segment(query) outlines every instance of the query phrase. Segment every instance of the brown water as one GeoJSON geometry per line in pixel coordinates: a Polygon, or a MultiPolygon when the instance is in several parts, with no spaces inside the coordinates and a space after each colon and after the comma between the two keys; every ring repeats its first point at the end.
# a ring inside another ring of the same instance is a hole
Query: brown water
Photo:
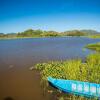
{"type": "Polygon", "coordinates": [[[42,100],[53,100],[53,97],[49,94],[45,95],[44,97],[43,92],[43,91],[40,86],[40,79],[39,72],[35,70],[31,71],[29,69],[30,67],[35,65],[37,63],[42,62],[46,62],[52,60],[64,60],[72,58],[79,58],[79,57],[83,59],[85,58],[87,54],[91,53],[92,51],[87,50],[87,49],[83,51],[82,49],[86,44],[90,43],[94,43],[100,41],[100,39],[94,39],[96,40],[85,38],[80,38],[76,37],[72,38],[68,37],[69,38],[46,38],[28,39],[24,39],[6,40],[0,40],[0,100],[42,100]],[[8,97],[10,98],[8,99],[4,99],[8,97]]]}

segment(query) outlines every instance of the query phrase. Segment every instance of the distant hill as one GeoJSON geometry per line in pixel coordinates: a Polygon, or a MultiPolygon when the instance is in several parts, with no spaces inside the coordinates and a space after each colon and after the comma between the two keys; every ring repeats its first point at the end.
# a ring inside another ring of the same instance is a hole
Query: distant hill
{"type": "Polygon", "coordinates": [[[67,31],[61,33],[64,35],[71,36],[83,36],[87,33],[85,33],[79,30],[71,30],[67,31]]]}
{"type": "Polygon", "coordinates": [[[83,29],[85,30],[71,30],[63,32],[61,32],[62,35],[73,36],[78,36],[91,35],[100,35],[100,32],[93,30],[89,30],[83,29]]]}
{"type": "Polygon", "coordinates": [[[99,32],[95,30],[79,30],[82,32],[89,35],[95,35],[100,34],[100,32],[99,32]]]}
{"type": "Polygon", "coordinates": [[[29,29],[27,30],[26,30],[22,32],[15,33],[11,33],[3,34],[5,33],[0,33],[0,38],[15,38],[30,37],[50,37],[65,36],[91,36],[94,37],[92,36],[99,37],[100,37],[100,32],[98,32],[94,30],[71,30],[63,32],[50,31],[46,31],[38,29],[38,30],[29,29]]]}

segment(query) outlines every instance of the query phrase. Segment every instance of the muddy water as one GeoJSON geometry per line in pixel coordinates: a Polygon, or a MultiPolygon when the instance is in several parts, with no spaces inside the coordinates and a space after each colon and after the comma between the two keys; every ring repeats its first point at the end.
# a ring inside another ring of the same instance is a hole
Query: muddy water
{"type": "Polygon", "coordinates": [[[69,38],[42,38],[28,39],[24,39],[6,40],[0,40],[0,100],[52,100],[52,96],[49,94],[48,94],[44,96],[43,93],[43,92],[40,86],[40,79],[39,72],[35,70],[31,71],[29,69],[30,67],[35,65],[37,63],[42,62],[46,62],[52,60],[64,60],[72,58],[80,58],[84,59],[85,58],[87,54],[91,53],[93,51],[86,50],[82,50],[82,49],[86,44],[90,43],[94,43],[100,41],[100,39],[94,39],[96,40],[85,38],[80,38],[76,37],[72,38],[68,37],[69,38]]]}

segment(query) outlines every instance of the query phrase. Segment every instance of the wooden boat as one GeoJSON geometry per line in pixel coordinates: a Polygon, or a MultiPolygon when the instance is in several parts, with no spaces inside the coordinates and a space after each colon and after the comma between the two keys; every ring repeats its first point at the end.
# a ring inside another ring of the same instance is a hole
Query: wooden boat
{"type": "Polygon", "coordinates": [[[100,98],[100,84],[91,83],[87,82],[76,81],[72,80],[57,79],[55,78],[49,77],[47,78],[48,82],[49,82],[55,87],[62,91],[73,94],[84,96],[91,97],[95,97],[100,98]]]}

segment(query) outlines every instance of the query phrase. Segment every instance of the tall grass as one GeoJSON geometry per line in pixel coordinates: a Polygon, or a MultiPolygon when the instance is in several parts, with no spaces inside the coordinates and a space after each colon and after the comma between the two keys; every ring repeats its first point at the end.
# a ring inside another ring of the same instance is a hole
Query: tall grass
{"type": "MultiPolygon", "coordinates": [[[[86,63],[84,63],[80,60],[82,59],[69,60],[65,61],[58,61],[45,63],[39,64],[38,64],[34,67],[38,70],[40,70],[42,83],[43,85],[45,82],[45,85],[43,86],[48,87],[47,77],[50,76],[56,78],[67,79],[74,80],[83,81],[87,82],[85,81],[96,83],[100,83],[100,53],[95,53],[97,54],[92,54],[87,56],[86,61],[86,63]]],[[[85,100],[83,99],[84,98],[80,99],[81,97],[78,98],[77,96],[74,96],[76,98],[70,100],[85,100]]],[[[73,95],[72,94],[70,98],[73,98],[73,95]]],[[[63,100],[63,98],[59,98],[62,100],[63,100]]],[[[87,99],[86,97],[85,99],[87,99]]]]}

